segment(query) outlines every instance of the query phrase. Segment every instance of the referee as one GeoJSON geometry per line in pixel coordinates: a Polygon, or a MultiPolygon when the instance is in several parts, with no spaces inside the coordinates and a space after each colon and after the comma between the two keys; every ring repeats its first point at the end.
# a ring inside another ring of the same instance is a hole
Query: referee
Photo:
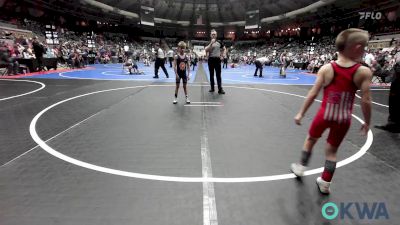
{"type": "Polygon", "coordinates": [[[257,77],[257,73],[259,69],[260,72],[259,78],[260,76],[260,78],[264,76],[262,74],[263,70],[263,66],[270,60],[266,57],[263,57],[256,59],[255,63],[256,67],[255,74],[254,72],[254,77],[257,77]]]}
{"type": "Polygon", "coordinates": [[[389,95],[389,115],[387,124],[382,126],[374,126],[377,128],[388,131],[394,133],[400,133],[400,61],[399,61],[394,65],[393,69],[394,69],[393,79],[391,83],[389,95]]]}
{"type": "Polygon", "coordinates": [[[206,46],[205,50],[208,54],[209,58],[208,59],[208,64],[210,75],[210,82],[211,88],[209,92],[213,92],[215,91],[214,86],[214,69],[215,71],[217,80],[218,88],[218,93],[221,94],[225,94],[225,92],[222,87],[221,74],[221,58],[223,55],[225,51],[225,47],[222,42],[217,40],[217,33],[215,29],[211,29],[211,40],[210,45],[206,46]]]}
{"type": "Polygon", "coordinates": [[[170,78],[169,77],[168,73],[165,67],[165,53],[163,49],[162,49],[158,43],[156,43],[156,50],[155,48],[156,53],[155,70],[155,76],[153,78],[157,79],[159,78],[158,73],[159,68],[161,67],[164,72],[166,76],[166,78],[170,78]]]}

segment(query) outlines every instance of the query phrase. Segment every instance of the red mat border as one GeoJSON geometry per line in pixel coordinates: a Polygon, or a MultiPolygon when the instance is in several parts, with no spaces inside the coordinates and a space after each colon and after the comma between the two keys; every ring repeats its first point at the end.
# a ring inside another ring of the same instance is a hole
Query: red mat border
{"type": "Polygon", "coordinates": [[[1,76],[0,79],[7,79],[22,78],[36,76],[51,74],[55,73],[68,72],[78,70],[86,70],[95,69],[92,67],[85,67],[87,68],[73,69],[65,69],[53,70],[37,72],[23,74],[19,75],[5,76],[1,76]]]}

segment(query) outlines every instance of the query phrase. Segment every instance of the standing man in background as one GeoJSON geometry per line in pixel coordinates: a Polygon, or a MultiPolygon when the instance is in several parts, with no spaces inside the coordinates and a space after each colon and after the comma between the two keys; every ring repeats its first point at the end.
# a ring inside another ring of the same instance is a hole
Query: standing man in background
{"type": "Polygon", "coordinates": [[[161,46],[161,48],[159,43],[156,43],[155,46],[156,59],[155,62],[155,75],[153,78],[157,79],[159,78],[158,73],[159,68],[161,67],[164,72],[166,76],[166,78],[169,78],[169,76],[167,71],[165,67],[165,53],[162,47],[164,46],[161,46]]]}
{"type": "Polygon", "coordinates": [[[287,60],[287,56],[286,49],[280,56],[280,61],[281,65],[280,72],[280,77],[286,78],[286,74],[287,60]]]}
{"type": "Polygon", "coordinates": [[[213,92],[215,91],[214,86],[215,85],[214,80],[214,72],[215,70],[217,80],[218,88],[218,93],[221,94],[225,94],[225,92],[222,87],[221,70],[221,58],[226,50],[225,47],[222,42],[217,40],[217,33],[215,29],[211,29],[211,40],[210,44],[206,46],[205,50],[208,55],[208,64],[210,75],[210,82],[211,88],[209,92],[213,92]]]}
{"type": "Polygon", "coordinates": [[[34,53],[38,63],[38,71],[42,71],[44,70],[43,61],[43,54],[44,54],[46,50],[42,43],[40,43],[37,36],[36,35],[33,39],[32,45],[34,53]]]}
{"type": "Polygon", "coordinates": [[[371,68],[373,65],[373,61],[375,61],[375,57],[374,56],[371,52],[371,50],[368,50],[368,52],[365,56],[364,58],[364,62],[371,68]]]}
{"type": "Polygon", "coordinates": [[[172,64],[174,60],[174,51],[172,49],[168,49],[170,50],[167,52],[168,61],[169,59],[170,68],[172,68],[172,64]]]}
{"type": "Polygon", "coordinates": [[[226,68],[227,70],[228,66],[228,55],[227,50],[226,48],[223,54],[223,68],[226,68]]]}
{"type": "Polygon", "coordinates": [[[196,66],[197,66],[198,58],[196,53],[193,53],[192,56],[191,60],[191,64],[193,68],[193,72],[194,71],[196,66]]]}

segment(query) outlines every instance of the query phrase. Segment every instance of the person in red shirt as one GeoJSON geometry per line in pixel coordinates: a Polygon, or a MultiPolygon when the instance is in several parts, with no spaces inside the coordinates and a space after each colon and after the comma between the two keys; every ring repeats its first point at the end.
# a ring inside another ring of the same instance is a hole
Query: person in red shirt
{"type": "Polygon", "coordinates": [[[342,31],[337,37],[336,42],[336,47],[339,51],[339,55],[337,60],[323,66],[319,70],[317,79],[313,87],[309,92],[305,101],[299,112],[294,118],[296,125],[301,125],[301,121],[307,111],[323,87],[323,100],[320,108],[313,120],[303,147],[300,163],[295,163],[291,164],[291,170],[297,176],[303,176],[309,161],[314,146],[325,130],[329,128],[329,133],[325,149],[326,153],[326,158],[324,170],[321,177],[317,177],[317,184],[321,193],[325,194],[329,194],[332,177],[336,168],[337,154],[338,149],[346,134],[351,124],[351,118],[356,91],[360,89],[362,94],[361,105],[362,110],[365,121],[361,128],[361,132],[364,136],[368,133],[369,129],[371,114],[371,100],[369,87],[372,76],[371,70],[367,67],[361,65],[360,63],[365,50],[364,49],[368,42],[369,38],[368,32],[360,29],[353,28],[342,31]]]}
{"type": "Polygon", "coordinates": [[[9,45],[3,42],[0,42],[0,67],[8,68],[7,69],[7,75],[16,75],[20,72],[18,70],[19,68],[19,64],[17,60],[16,62],[15,56],[14,49],[9,45]]]}

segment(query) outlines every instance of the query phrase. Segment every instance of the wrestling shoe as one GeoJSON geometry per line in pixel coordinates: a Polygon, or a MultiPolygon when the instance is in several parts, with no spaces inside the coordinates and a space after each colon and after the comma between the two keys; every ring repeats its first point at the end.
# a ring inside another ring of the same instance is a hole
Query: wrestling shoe
{"type": "Polygon", "coordinates": [[[300,164],[296,163],[292,163],[290,169],[294,174],[298,177],[304,176],[304,173],[306,169],[306,167],[300,164]]]}
{"type": "Polygon", "coordinates": [[[320,177],[319,176],[316,180],[316,183],[320,192],[323,194],[329,194],[330,192],[330,188],[331,182],[327,182],[325,181],[320,177]]]}

